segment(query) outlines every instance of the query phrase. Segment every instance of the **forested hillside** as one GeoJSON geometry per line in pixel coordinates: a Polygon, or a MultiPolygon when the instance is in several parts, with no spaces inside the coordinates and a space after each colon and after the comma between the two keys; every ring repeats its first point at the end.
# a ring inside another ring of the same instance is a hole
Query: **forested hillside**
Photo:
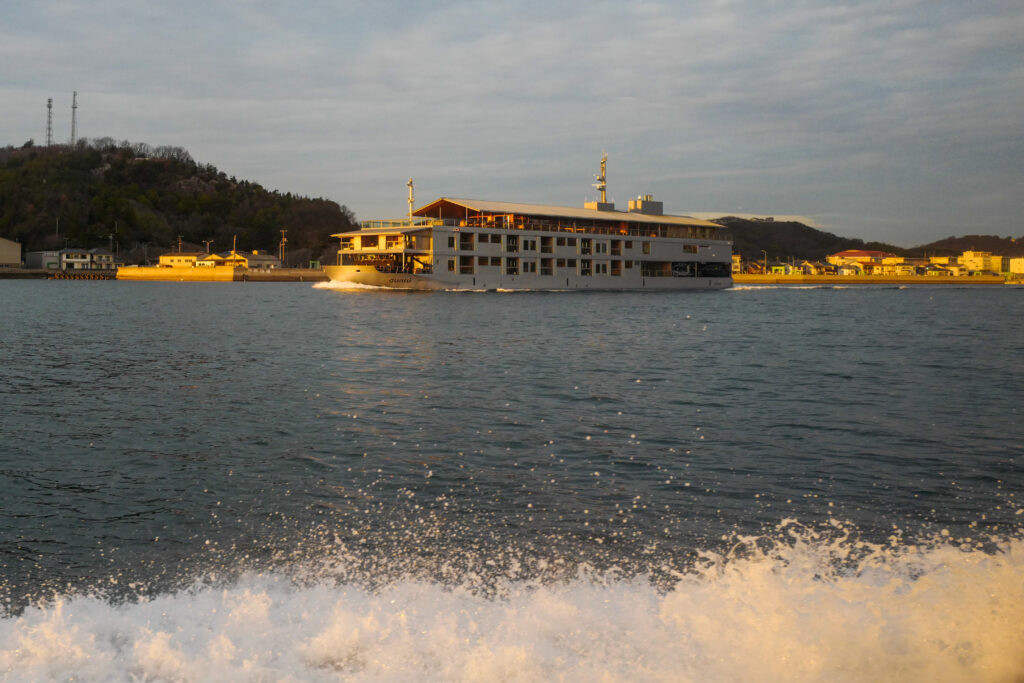
{"type": "Polygon", "coordinates": [[[911,250],[903,249],[892,245],[842,237],[810,227],[798,222],[755,220],[732,217],[726,217],[713,221],[730,228],[734,242],[733,252],[743,255],[744,260],[761,260],[763,249],[771,260],[795,258],[813,261],[823,261],[827,255],[848,249],[866,249],[883,251],[907,257],[911,250]]]}
{"type": "Polygon", "coordinates": [[[330,234],[356,228],[352,212],[334,202],[267,190],[255,183],[228,177],[210,164],[198,164],[181,147],[151,147],[143,143],[116,142],[106,138],[80,141],[77,146],[38,147],[28,143],[19,148],[0,148],[0,236],[20,241],[26,251],[63,247],[113,247],[129,263],[138,263],[178,245],[179,235],[186,249],[201,249],[209,239],[213,251],[229,250],[236,235],[238,250],[260,249],[276,254],[283,230],[287,230],[289,265],[305,265],[309,260],[329,257],[336,249],[330,234]]]}

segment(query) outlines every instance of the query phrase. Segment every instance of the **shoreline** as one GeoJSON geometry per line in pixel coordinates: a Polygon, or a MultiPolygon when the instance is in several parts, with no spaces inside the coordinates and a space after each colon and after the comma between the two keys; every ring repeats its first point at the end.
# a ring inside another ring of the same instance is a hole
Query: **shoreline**
{"type": "Polygon", "coordinates": [[[856,275],[770,275],[732,274],[734,284],[795,285],[807,284],[812,285],[962,285],[993,285],[1016,284],[1020,282],[1007,280],[1000,276],[972,276],[966,277],[944,276],[878,276],[856,275]]]}

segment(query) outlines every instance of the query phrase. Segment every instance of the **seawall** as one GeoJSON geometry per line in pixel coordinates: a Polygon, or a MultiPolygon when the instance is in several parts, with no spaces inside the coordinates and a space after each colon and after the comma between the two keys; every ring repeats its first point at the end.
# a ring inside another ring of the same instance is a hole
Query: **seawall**
{"type": "Polygon", "coordinates": [[[783,275],[771,274],[765,275],[733,274],[734,284],[785,284],[798,285],[802,284],[851,285],[1001,285],[1006,283],[1003,277],[996,276],[977,276],[965,277],[943,276],[891,276],[845,275],[783,275]]]}
{"type": "Polygon", "coordinates": [[[236,267],[130,267],[118,269],[117,280],[140,281],[182,281],[205,282],[312,282],[327,281],[327,277],[321,270],[293,268],[251,269],[236,267]]]}

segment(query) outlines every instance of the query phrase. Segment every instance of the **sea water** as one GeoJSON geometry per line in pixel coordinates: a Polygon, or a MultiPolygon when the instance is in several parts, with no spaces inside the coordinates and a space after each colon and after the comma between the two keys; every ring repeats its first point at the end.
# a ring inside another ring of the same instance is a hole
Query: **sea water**
{"type": "Polygon", "coordinates": [[[808,288],[752,287],[713,293],[481,292],[412,293],[301,284],[6,281],[0,292],[0,680],[287,680],[1012,681],[1024,678],[1024,429],[1021,425],[1024,289],[1005,287],[808,288]]]}

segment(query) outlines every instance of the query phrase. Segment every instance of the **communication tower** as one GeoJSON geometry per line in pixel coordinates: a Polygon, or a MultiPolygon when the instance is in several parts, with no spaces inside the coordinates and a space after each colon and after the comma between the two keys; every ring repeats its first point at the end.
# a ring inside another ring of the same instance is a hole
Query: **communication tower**
{"type": "Polygon", "coordinates": [[[73,91],[72,115],[70,144],[74,146],[76,142],[77,132],[77,91],[73,91]]]}
{"type": "Polygon", "coordinates": [[[606,203],[606,191],[607,187],[606,176],[607,154],[603,154],[600,164],[600,174],[594,177],[598,181],[592,185],[600,192],[600,203],[606,203]]]}
{"type": "Polygon", "coordinates": [[[48,98],[47,103],[47,117],[46,140],[46,145],[47,147],[51,146],[53,142],[52,129],[52,98],[48,98]]]}

